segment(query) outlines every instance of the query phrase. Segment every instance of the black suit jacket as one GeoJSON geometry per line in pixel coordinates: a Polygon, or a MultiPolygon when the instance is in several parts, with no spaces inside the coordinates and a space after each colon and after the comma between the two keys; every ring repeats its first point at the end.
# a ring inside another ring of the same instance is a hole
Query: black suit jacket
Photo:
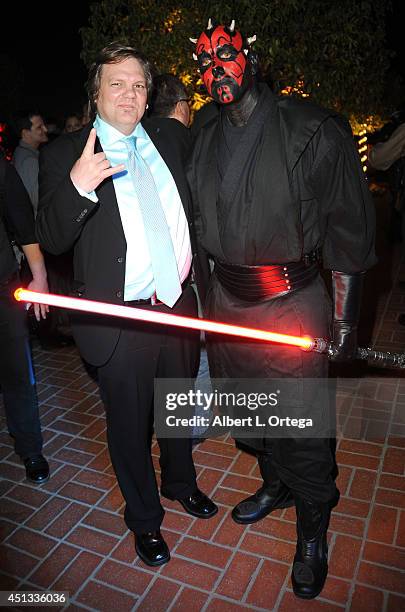
{"type": "MultiPolygon", "coordinates": [[[[81,155],[92,126],[88,125],[81,131],[62,136],[42,150],[40,160],[40,197],[36,228],[39,241],[43,248],[53,254],[58,255],[74,247],[74,293],[80,297],[123,305],[125,274],[126,242],[112,179],[105,180],[96,190],[99,202],[95,203],[79,195],[70,178],[70,170],[81,155]]],[[[195,275],[201,296],[204,300],[207,272],[206,262],[200,258],[197,252],[190,195],[184,172],[180,146],[160,124],[151,125],[147,120],[143,125],[168,167],[176,183],[190,227],[195,275]]],[[[89,363],[99,366],[107,362],[115,348],[120,334],[120,321],[114,318],[74,313],[72,317],[72,326],[80,352],[89,363]]],[[[97,138],[95,152],[103,150],[97,138]]]]}
{"type": "Polygon", "coordinates": [[[174,118],[152,116],[148,118],[148,126],[153,129],[162,130],[164,134],[170,137],[171,143],[176,147],[176,151],[180,156],[184,164],[187,164],[190,158],[192,141],[190,129],[178,120],[174,118]]]}

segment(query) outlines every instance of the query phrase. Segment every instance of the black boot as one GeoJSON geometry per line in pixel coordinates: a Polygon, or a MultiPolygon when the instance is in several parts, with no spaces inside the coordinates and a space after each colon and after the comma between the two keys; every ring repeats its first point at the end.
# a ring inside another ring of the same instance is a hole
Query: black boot
{"type": "Polygon", "coordinates": [[[322,504],[296,497],[297,527],[297,546],[293,564],[292,579],[293,591],[296,596],[305,599],[312,599],[318,596],[323,588],[328,572],[328,560],[327,531],[330,515],[330,504],[322,504]]]}
{"type": "Polygon", "coordinates": [[[279,478],[275,470],[271,465],[271,455],[267,454],[263,454],[258,457],[259,466],[264,483],[255,494],[241,501],[232,511],[232,517],[234,521],[240,524],[250,524],[260,520],[275,510],[289,507],[294,505],[294,499],[290,491],[279,478]]]}

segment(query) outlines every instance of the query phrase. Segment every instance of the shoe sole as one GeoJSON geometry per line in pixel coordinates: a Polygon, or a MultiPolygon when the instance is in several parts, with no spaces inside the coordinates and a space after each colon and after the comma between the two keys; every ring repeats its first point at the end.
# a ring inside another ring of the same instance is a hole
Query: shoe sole
{"type": "Polygon", "coordinates": [[[41,485],[49,481],[50,477],[50,474],[47,478],[40,481],[38,481],[31,479],[28,477],[26,477],[26,480],[31,483],[37,485],[41,485]]]}
{"type": "Polygon", "coordinates": [[[246,520],[244,519],[240,519],[231,514],[233,521],[237,523],[238,524],[248,525],[249,524],[253,524],[260,521],[270,514],[275,510],[288,508],[295,505],[295,500],[291,500],[286,502],[281,505],[278,505],[274,507],[268,512],[259,518],[253,519],[255,520],[250,519],[246,520]]]}
{"type": "Polygon", "coordinates": [[[215,508],[211,513],[207,514],[203,514],[195,513],[191,511],[179,500],[177,500],[188,514],[193,516],[197,518],[206,519],[208,519],[214,516],[218,513],[218,508],[215,508]]]}
{"type": "Polygon", "coordinates": [[[162,565],[170,561],[171,557],[170,556],[170,551],[167,558],[160,561],[152,562],[151,561],[146,559],[143,555],[138,549],[137,545],[135,543],[135,548],[136,552],[139,557],[146,565],[154,567],[162,565]]]}

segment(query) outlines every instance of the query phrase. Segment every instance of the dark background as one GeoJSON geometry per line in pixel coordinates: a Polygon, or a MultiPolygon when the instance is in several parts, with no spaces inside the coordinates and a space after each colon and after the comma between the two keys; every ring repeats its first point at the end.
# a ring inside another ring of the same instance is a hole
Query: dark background
{"type": "MultiPolygon", "coordinates": [[[[84,84],[86,80],[87,70],[80,57],[82,44],[79,28],[87,25],[89,14],[89,2],[81,1],[75,3],[65,4],[54,4],[47,10],[41,5],[24,7],[24,4],[15,2],[7,7],[7,20],[3,9],[0,42],[0,51],[13,68],[7,79],[11,88],[21,83],[17,105],[23,109],[35,107],[49,120],[54,118],[61,122],[68,113],[80,111],[86,99],[84,84]]],[[[404,0],[393,0],[394,10],[387,20],[387,46],[395,51],[397,55],[392,61],[393,68],[405,78],[405,53],[403,35],[404,0]]],[[[5,110],[0,108],[0,114],[5,110]]]]}
{"type": "Polygon", "coordinates": [[[87,25],[89,13],[88,2],[84,2],[50,4],[47,11],[41,3],[29,5],[25,8],[24,4],[14,2],[13,6],[8,5],[7,10],[8,18],[4,19],[5,14],[4,5],[0,40],[1,54],[9,59],[13,67],[15,81],[11,75],[10,88],[22,81],[18,103],[21,109],[36,108],[47,118],[55,118],[60,119],[71,112],[80,111],[87,97],[84,86],[88,70],[80,58],[82,43],[79,28],[87,25]]]}
{"type": "Polygon", "coordinates": [[[388,17],[386,22],[387,42],[387,47],[393,50],[396,55],[392,60],[392,65],[405,81],[405,47],[404,38],[405,34],[404,30],[405,8],[405,4],[404,0],[393,0],[393,11],[388,17]]]}

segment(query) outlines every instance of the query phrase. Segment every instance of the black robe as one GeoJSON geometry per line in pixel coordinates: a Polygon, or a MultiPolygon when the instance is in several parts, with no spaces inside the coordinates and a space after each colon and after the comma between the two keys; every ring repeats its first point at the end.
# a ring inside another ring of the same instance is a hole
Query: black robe
{"type": "MultiPolygon", "coordinates": [[[[369,269],[375,262],[374,245],[375,226],[374,209],[349,125],[337,114],[307,102],[285,97],[279,99],[265,86],[261,86],[260,99],[221,179],[218,168],[223,161],[218,159],[222,135],[220,115],[203,126],[197,137],[188,173],[193,199],[199,240],[210,256],[231,263],[254,265],[275,264],[300,261],[304,254],[320,248],[324,267],[350,274],[369,269]]],[[[285,296],[256,304],[246,303],[233,296],[219,284],[214,271],[206,299],[205,315],[211,319],[297,335],[309,335],[313,337],[329,337],[332,317],[330,299],[320,276],[303,289],[285,296]]],[[[208,353],[211,375],[215,378],[294,378],[296,395],[302,406],[302,416],[314,416],[314,396],[303,384],[303,378],[326,378],[328,374],[328,361],[326,356],[293,348],[211,335],[208,339],[208,353]]],[[[251,441],[255,448],[262,448],[262,444],[251,441]]]]}

